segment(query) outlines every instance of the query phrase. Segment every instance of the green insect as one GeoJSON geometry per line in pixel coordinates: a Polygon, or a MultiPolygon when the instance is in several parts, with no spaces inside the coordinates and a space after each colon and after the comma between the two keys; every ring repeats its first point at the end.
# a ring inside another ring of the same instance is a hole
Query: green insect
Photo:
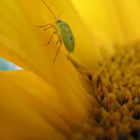
{"type": "Polygon", "coordinates": [[[49,45],[54,35],[57,35],[58,37],[58,41],[57,39],[56,45],[60,45],[58,47],[58,49],[55,56],[53,60],[54,63],[55,61],[57,56],[60,50],[60,48],[63,42],[66,49],[68,52],[68,59],[70,55],[70,53],[74,52],[75,46],[75,42],[73,34],[71,29],[69,25],[64,21],[60,19],[56,18],[56,16],[55,16],[50,8],[44,0],[41,0],[42,2],[48,9],[54,18],[55,19],[55,23],[53,25],[52,23],[40,26],[38,26],[36,27],[43,28],[44,31],[49,30],[47,29],[53,28],[54,30],[47,44],[45,45],[49,45]]]}

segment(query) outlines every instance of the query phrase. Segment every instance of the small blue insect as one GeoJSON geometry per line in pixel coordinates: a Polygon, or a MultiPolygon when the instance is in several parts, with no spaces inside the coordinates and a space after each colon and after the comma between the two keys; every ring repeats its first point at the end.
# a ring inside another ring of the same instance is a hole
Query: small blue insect
{"type": "Polygon", "coordinates": [[[58,36],[58,41],[57,39],[56,45],[60,45],[58,47],[58,49],[55,56],[53,60],[54,63],[55,61],[57,56],[60,50],[60,48],[63,42],[66,49],[68,52],[68,59],[70,55],[70,53],[74,52],[75,46],[75,42],[73,34],[71,29],[69,25],[64,21],[60,19],[56,18],[56,16],[55,16],[50,8],[44,0],[41,0],[42,2],[48,9],[54,18],[55,19],[55,23],[53,25],[52,23],[40,26],[38,26],[36,27],[43,28],[44,31],[49,30],[47,29],[53,28],[54,30],[47,44],[48,45],[49,45],[52,39],[55,34],[58,36]]]}

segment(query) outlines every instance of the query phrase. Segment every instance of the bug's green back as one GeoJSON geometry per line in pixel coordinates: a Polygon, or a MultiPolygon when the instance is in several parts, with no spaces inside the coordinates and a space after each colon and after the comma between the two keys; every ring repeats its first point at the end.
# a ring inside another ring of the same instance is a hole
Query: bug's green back
{"type": "Polygon", "coordinates": [[[58,26],[60,30],[61,36],[64,43],[64,45],[68,52],[74,52],[75,44],[75,42],[73,34],[71,30],[71,29],[67,23],[61,20],[57,20],[56,23],[58,26]]]}

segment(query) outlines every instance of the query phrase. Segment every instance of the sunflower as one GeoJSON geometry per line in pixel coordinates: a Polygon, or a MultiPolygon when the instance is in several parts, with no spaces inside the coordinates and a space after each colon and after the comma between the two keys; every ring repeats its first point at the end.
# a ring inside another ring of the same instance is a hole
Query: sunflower
{"type": "Polygon", "coordinates": [[[39,26],[56,22],[50,12],[40,0],[4,0],[0,2],[0,56],[23,68],[19,70],[0,71],[0,87],[1,91],[0,102],[0,138],[4,140],[29,140],[69,140],[95,140],[139,139],[140,137],[140,87],[140,59],[139,55],[140,51],[140,27],[140,4],[138,0],[110,0],[106,1],[102,0],[89,0],[85,2],[84,0],[61,0],[57,1],[53,0],[45,0],[55,15],[68,23],[73,32],[76,44],[74,53],[70,54],[70,59],[67,58],[67,52],[63,44],[54,64],[53,61],[54,57],[58,48],[56,44],[57,36],[52,39],[49,45],[45,45],[50,38],[53,31],[49,28],[46,32],[36,27],[39,26]]]}

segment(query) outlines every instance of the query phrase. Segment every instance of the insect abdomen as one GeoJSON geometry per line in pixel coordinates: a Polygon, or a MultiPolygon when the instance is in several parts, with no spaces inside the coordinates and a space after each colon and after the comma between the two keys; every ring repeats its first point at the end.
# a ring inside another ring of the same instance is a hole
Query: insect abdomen
{"type": "Polygon", "coordinates": [[[59,20],[58,19],[57,24],[59,27],[61,36],[64,43],[65,47],[66,48],[68,52],[73,52],[75,47],[75,42],[73,34],[68,24],[61,20],[59,20]]]}

